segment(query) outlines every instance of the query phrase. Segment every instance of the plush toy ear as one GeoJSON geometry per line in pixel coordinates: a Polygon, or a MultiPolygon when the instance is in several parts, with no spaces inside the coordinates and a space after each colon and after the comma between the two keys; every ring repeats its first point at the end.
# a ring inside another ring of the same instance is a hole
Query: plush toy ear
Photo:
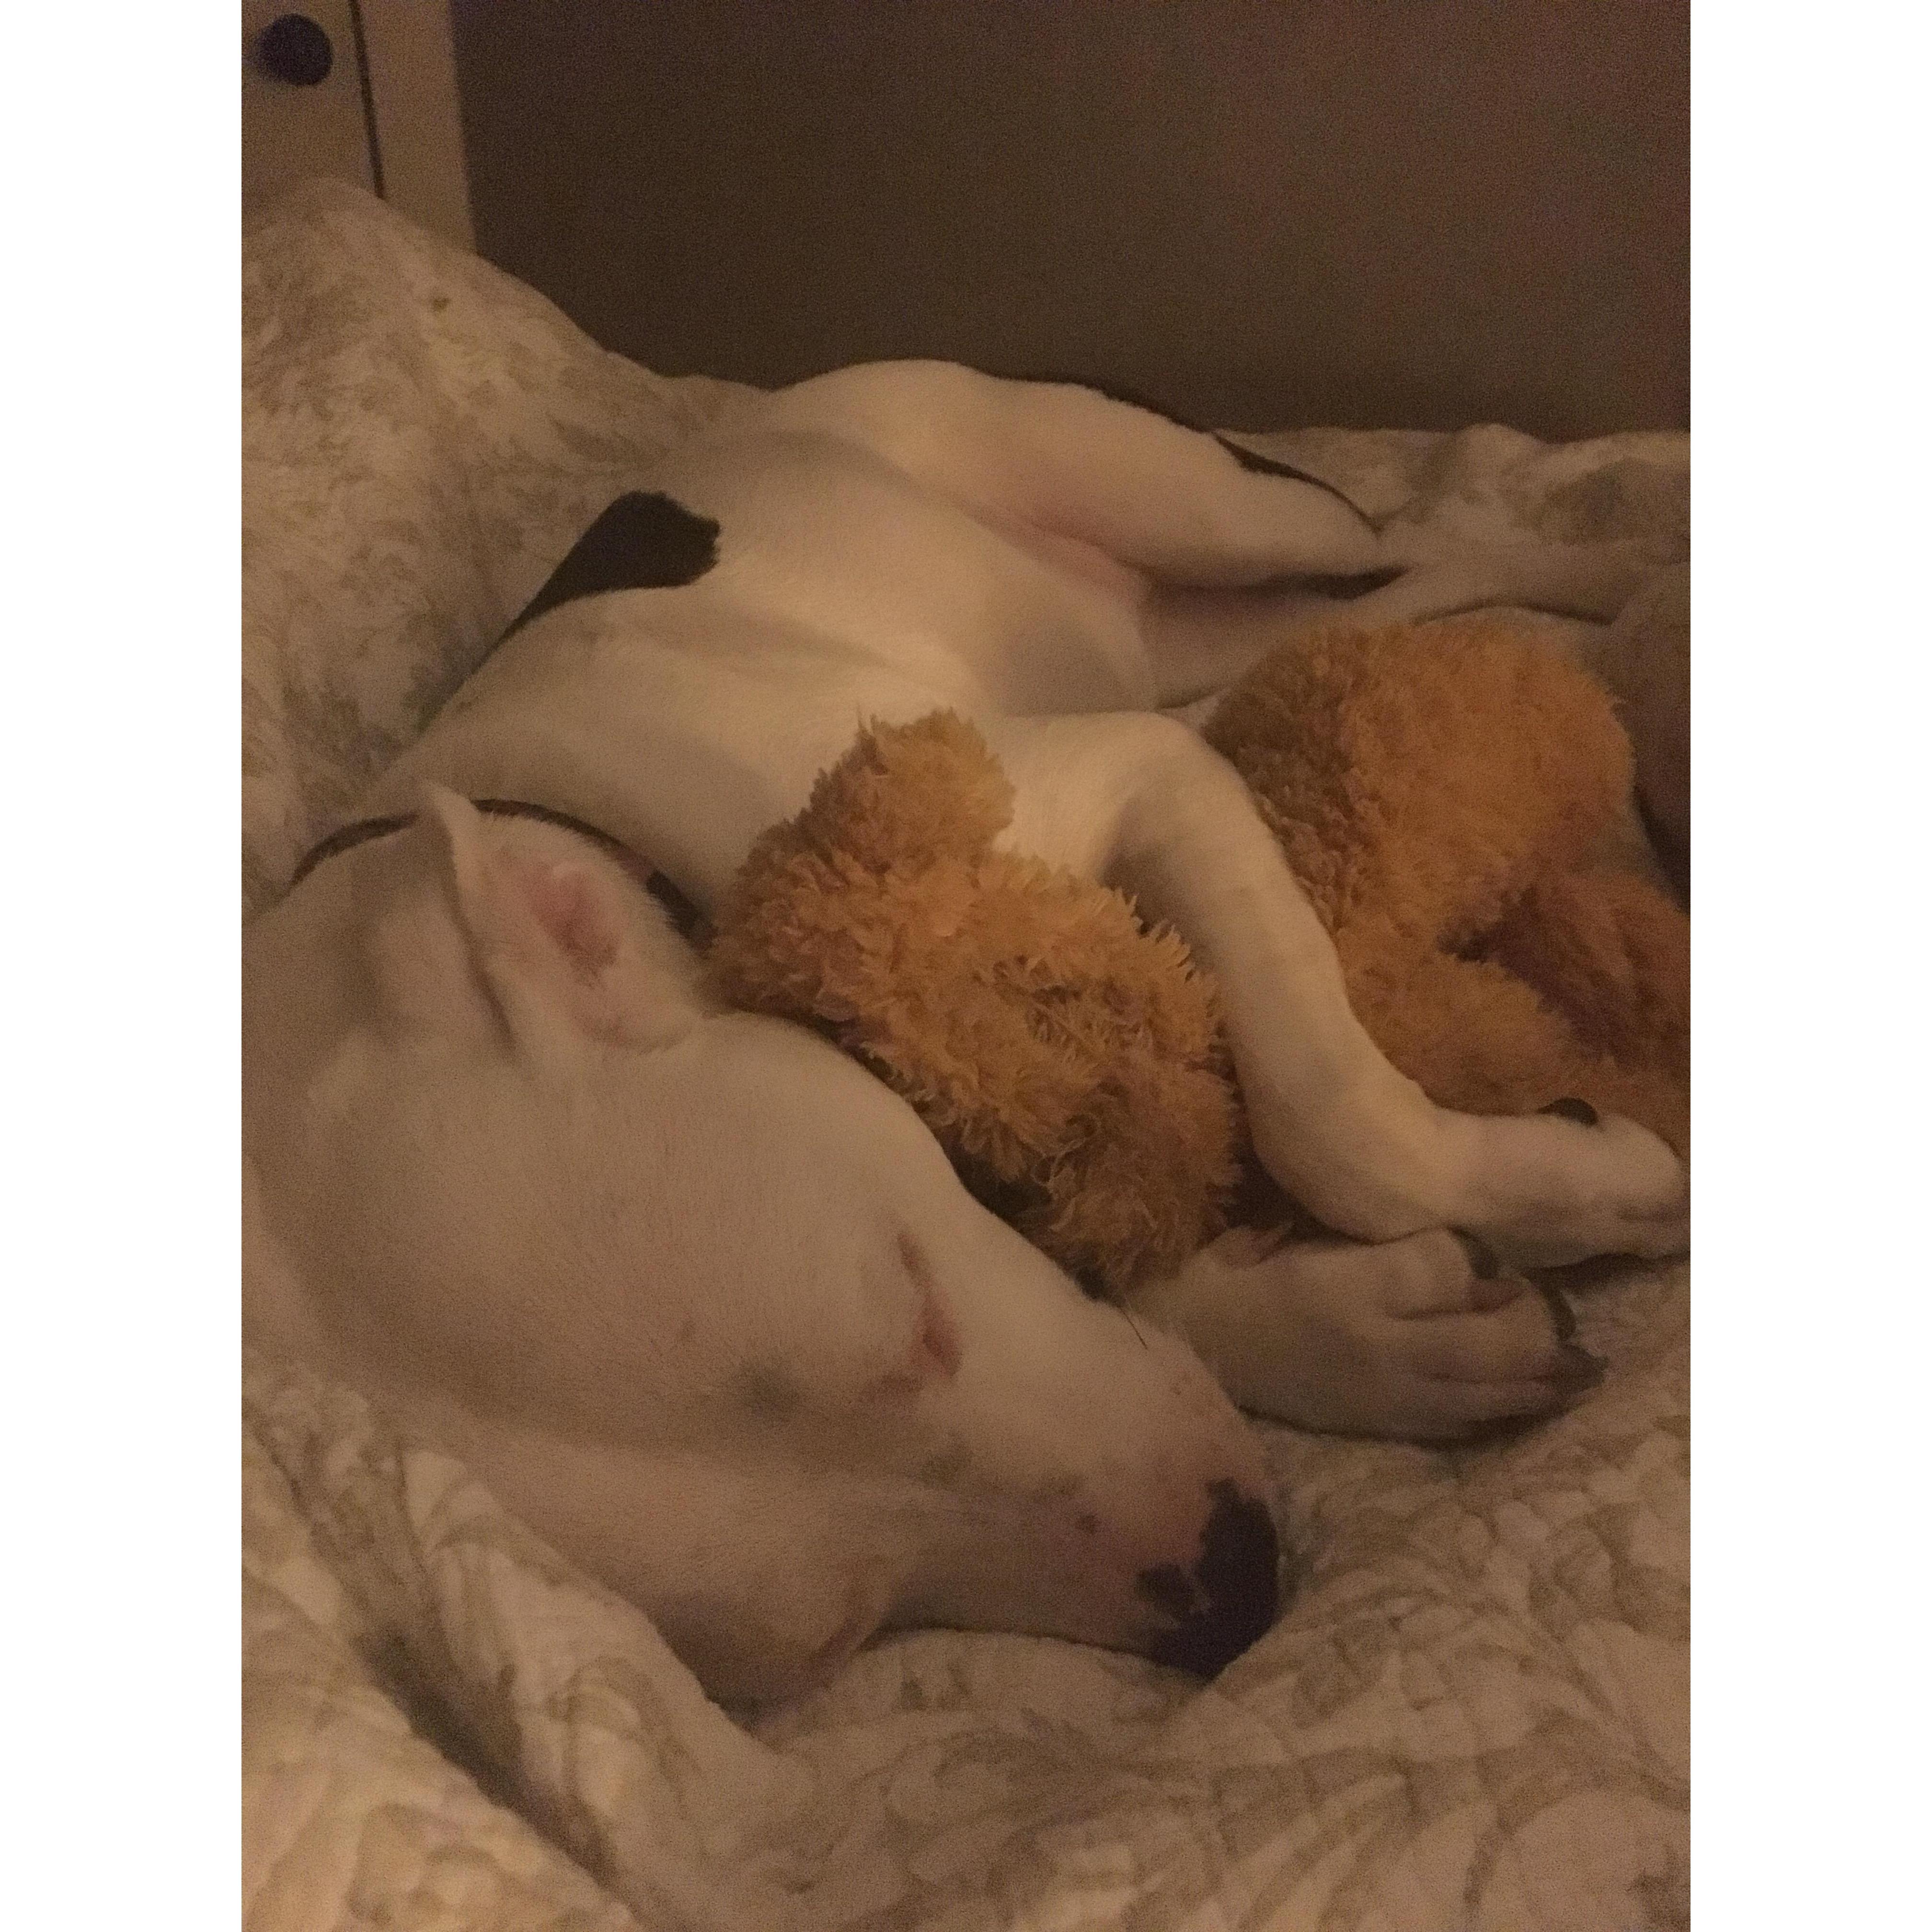
{"type": "Polygon", "coordinates": [[[410,1022],[481,1045],[491,1038],[522,1056],[550,1064],[569,1060],[590,1043],[661,1044],[686,1030],[695,1016],[638,956],[622,880],[595,861],[556,862],[491,842],[475,806],[438,786],[424,785],[416,824],[395,844],[392,872],[372,926],[372,962],[391,1008],[410,1022]]]}

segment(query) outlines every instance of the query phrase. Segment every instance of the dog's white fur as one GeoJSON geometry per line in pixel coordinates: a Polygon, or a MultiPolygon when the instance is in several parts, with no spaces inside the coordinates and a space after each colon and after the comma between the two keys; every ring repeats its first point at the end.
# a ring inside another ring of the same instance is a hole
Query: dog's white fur
{"type": "Polygon", "coordinates": [[[1556,1406],[1575,1386],[1540,1297],[1473,1273],[1457,1228],[1526,1263],[1677,1251],[1686,1240],[1685,1177],[1660,1142],[1628,1121],[1472,1118],[1438,1109],[1383,1060],[1350,1012],[1333,950],[1230,768],[1160,710],[1225,682],[1307,610],[1280,579],[1403,569],[1354,607],[1370,622],[1506,601],[1612,611],[1630,584],[1552,548],[1431,559],[1400,546],[1316,486],[1246,469],[1215,440],[1076,386],[1010,384],[944,364],[842,370],[740,407],[666,458],[654,486],[721,527],[716,566],[691,584],[568,602],[512,636],[376,790],[370,810],[417,810],[412,827],[331,860],[248,933],[244,970],[250,1332],[361,1384],[467,1456],[540,1531],[649,1610],[710,1687],[730,1695],[784,1691],[829,1670],[881,1624],[928,1620],[1046,1631],[1156,1652],[1180,1620],[1173,1575],[1203,1604],[1215,1501],[1259,1490],[1258,1454],[1225,1396],[1307,1424],[1438,1436],[1556,1406]],[[908,721],[947,706],[979,725],[1016,789],[1011,844],[1129,891],[1149,919],[1172,921],[1218,979],[1257,1150],[1277,1181],[1346,1239],[1277,1246],[1232,1235],[1137,1300],[1138,1324],[1096,1304],[964,1193],[917,1118],[883,1086],[806,1031],[717,1009],[654,901],[590,842],[550,824],[479,817],[466,798],[516,797],[576,814],[644,854],[701,907],[716,904],[758,833],[795,810],[864,720],[908,721]]]}

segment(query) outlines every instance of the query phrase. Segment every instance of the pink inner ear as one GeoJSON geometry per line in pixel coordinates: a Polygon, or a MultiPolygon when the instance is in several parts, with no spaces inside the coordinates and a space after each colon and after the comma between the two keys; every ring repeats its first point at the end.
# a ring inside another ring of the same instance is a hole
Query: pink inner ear
{"type": "Polygon", "coordinates": [[[552,867],[518,859],[504,860],[533,917],[577,979],[593,985],[617,958],[619,932],[585,875],[574,868],[552,867]]]}

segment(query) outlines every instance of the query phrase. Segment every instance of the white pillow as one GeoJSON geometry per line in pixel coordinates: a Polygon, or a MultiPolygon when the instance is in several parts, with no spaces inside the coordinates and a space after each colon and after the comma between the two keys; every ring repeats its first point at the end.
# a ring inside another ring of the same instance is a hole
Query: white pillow
{"type": "Polygon", "coordinates": [[[667,380],[598,347],[541,296],[482,261],[416,229],[358,188],[320,181],[304,184],[250,228],[243,242],[243,897],[247,914],[278,895],[300,853],[349,811],[368,782],[420,731],[593,518],[614,496],[644,481],[657,454],[706,422],[740,387],[702,377],[667,380]]]}

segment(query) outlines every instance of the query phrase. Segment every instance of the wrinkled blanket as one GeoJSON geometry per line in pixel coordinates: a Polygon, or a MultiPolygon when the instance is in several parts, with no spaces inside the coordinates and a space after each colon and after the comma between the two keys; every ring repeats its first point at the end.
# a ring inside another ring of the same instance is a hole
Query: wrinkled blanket
{"type": "MultiPolygon", "coordinates": [[[[1310,1928],[1310,1932],[1614,1932],[1688,1924],[1688,1272],[1602,1270],[1576,1288],[1582,1342],[1610,1363],[1605,1384],[1565,1418],[1502,1445],[1444,1453],[1263,1430],[1296,1580],[1281,1622],[1210,1688],[1143,1662],[1046,1640],[928,1631],[876,1642],[821,1692],[778,1709],[730,1712],[709,1702],[644,1618],[560,1561],[435,1445],[404,1440],[357,1395],[251,1354],[244,1385],[244,1905],[254,1931],[361,1924],[430,1928],[1310,1928]]],[[[736,393],[730,384],[658,377],[597,349],[532,291],[416,231],[356,190],[314,185],[249,236],[244,275],[244,908],[270,902],[299,853],[422,726],[599,508],[736,393]]],[[[1456,435],[1308,430],[1253,440],[1335,482],[1364,505],[1492,536],[1527,527],[1576,542],[1638,542],[1664,572],[1688,556],[1687,439],[1647,433],[1559,447],[1490,428],[1456,435]]],[[[1616,631],[1552,623],[1552,645],[1600,652],[1616,631]]]]}

